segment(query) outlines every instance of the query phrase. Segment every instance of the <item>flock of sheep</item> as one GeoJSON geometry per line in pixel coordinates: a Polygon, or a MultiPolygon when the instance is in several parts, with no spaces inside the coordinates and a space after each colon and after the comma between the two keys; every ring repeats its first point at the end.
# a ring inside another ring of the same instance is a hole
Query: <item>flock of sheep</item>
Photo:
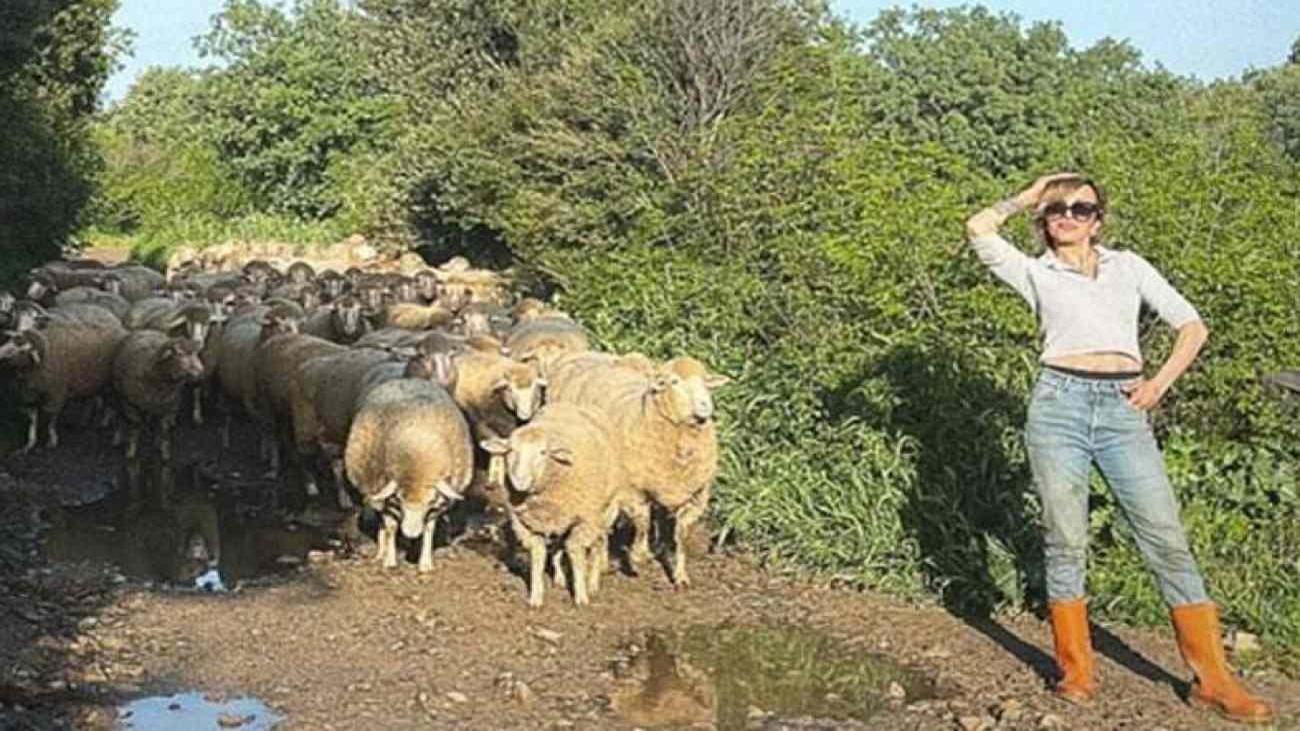
{"type": "Polygon", "coordinates": [[[569,316],[533,298],[514,299],[506,278],[457,258],[410,276],[351,268],[341,274],[296,260],[283,271],[261,259],[224,272],[183,265],[166,277],[144,266],[54,261],[31,271],[22,299],[0,291],[0,378],[14,380],[30,425],[24,450],[37,448],[43,416],[47,445],[58,445],[58,417],[69,399],[94,399],[118,417],[114,445],[125,436],[128,471],[137,490],[142,431],[152,427],[160,460],[170,462],[172,433],[188,398],[194,423],[204,423],[205,402],[223,411],[222,449],[228,449],[232,413],[240,409],[260,427],[262,456],[285,489],[320,495],[318,484],[332,479],[340,508],[355,510],[354,495],[380,516],[377,558],[385,568],[397,566],[397,533],[420,542],[419,570],[431,570],[434,524],[451,505],[471,495],[508,515],[513,535],[530,554],[530,606],[541,606],[549,554],[556,583],[566,584],[562,558],[567,557],[575,603],[587,604],[607,566],[609,534],[621,514],[634,529],[628,560],[634,565],[649,558],[652,509],[658,505],[670,519],[673,551],[667,563],[675,588],[687,587],[686,534],[706,510],[718,462],[712,390],[728,382],[688,356],[658,363],[642,355],[593,352],[584,329],[569,316]]]}

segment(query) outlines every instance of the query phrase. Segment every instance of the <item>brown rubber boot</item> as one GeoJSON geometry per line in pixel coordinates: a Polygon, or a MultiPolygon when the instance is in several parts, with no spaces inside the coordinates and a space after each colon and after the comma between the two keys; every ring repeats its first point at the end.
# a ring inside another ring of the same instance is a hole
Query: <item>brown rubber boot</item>
{"type": "Polygon", "coordinates": [[[1055,693],[1059,698],[1081,706],[1090,702],[1098,690],[1094,679],[1095,659],[1090,638],[1086,597],[1073,600],[1049,602],[1056,658],[1062,677],[1055,686],[1055,693]]]}
{"type": "Polygon", "coordinates": [[[1249,694],[1228,667],[1221,639],[1217,608],[1212,602],[1175,606],[1171,612],[1180,651],[1185,661],[1195,673],[1195,679],[1188,699],[1191,704],[1211,708],[1229,720],[1245,723],[1271,723],[1275,716],[1273,708],[1266,702],[1249,694]]]}

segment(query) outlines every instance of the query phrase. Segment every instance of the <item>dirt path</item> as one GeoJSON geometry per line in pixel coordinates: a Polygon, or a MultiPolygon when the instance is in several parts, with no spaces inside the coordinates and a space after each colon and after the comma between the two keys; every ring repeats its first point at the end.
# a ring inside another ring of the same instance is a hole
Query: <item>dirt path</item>
{"type": "MultiPolygon", "coordinates": [[[[525,604],[526,582],[491,543],[473,539],[438,551],[433,572],[420,576],[411,562],[385,573],[363,557],[343,558],[331,549],[330,514],[317,509],[285,516],[264,508],[269,484],[252,476],[250,428],[239,429],[234,453],[216,462],[215,430],[181,429],[178,465],[204,458],[216,492],[185,491],[194,474],[183,469],[170,511],[159,516],[110,501],[83,508],[58,508],[98,498],[111,486],[121,463],[104,436],[67,428],[61,448],[5,461],[0,495],[0,728],[113,728],[121,705],[134,698],[189,690],[265,701],[260,719],[228,714],[225,722],[259,729],[277,713],[283,729],[505,729],[675,727],[686,728],[1075,729],[1193,729],[1230,727],[1179,702],[1185,673],[1169,633],[1112,628],[1101,635],[1103,698],[1083,710],[1057,704],[1043,689],[1051,638],[1047,625],[1029,616],[967,623],[936,607],[908,605],[886,597],[830,588],[766,570],[745,554],[696,552],[693,590],[675,594],[660,571],[610,576],[590,607],[575,609],[562,589],[550,589],[543,609],[532,611],[525,604]],[[202,568],[184,563],[186,541],[218,529],[223,578],[233,591],[212,594],[159,582],[164,575],[187,580],[202,568]],[[110,555],[123,569],[69,558],[110,555]]],[[[1282,705],[1285,715],[1279,728],[1300,728],[1300,684],[1268,672],[1250,681],[1282,705]]],[[[192,698],[167,711],[181,718],[192,698]]]]}

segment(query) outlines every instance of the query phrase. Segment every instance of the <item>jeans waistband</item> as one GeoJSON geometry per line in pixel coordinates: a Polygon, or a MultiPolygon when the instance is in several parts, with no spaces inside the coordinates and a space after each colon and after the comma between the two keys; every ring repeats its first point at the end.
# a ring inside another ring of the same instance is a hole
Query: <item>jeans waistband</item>
{"type": "Polygon", "coordinates": [[[1142,378],[1140,373],[1112,374],[1089,374],[1079,371],[1070,371],[1044,365],[1040,371],[1038,383],[1054,386],[1059,389],[1102,391],[1111,391],[1118,392],[1142,378]]]}

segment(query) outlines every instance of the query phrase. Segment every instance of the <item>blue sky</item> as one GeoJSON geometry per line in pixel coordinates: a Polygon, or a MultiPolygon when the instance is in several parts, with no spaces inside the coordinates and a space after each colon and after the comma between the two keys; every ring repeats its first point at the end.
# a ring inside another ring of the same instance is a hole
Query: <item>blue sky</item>
{"type": "MultiPolygon", "coordinates": [[[[1196,76],[1204,80],[1240,75],[1245,69],[1273,66],[1284,61],[1294,40],[1300,35],[1300,0],[1192,0],[1068,2],[1060,0],[990,0],[980,3],[995,10],[1014,12],[1027,21],[1059,20],[1074,47],[1087,47],[1102,37],[1125,38],[1141,51],[1148,64],[1160,63],[1172,72],[1196,76]]],[[[123,0],[113,22],[136,32],[134,57],[125,60],[125,67],[111,78],[106,91],[110,100],[120,99],[140,71],[154,65],[200,65],[191,40],[207,30],[210,17],[222,8],[223,0],[123,0]]],[[[862,24],[871,20],[883,7],[912,4],[871,0],[832,0],[836,12],[862,24]]],[[[930,0],[918,4],[927,7],[950,7],[964,4],[956,1],[930,0]]]]}

